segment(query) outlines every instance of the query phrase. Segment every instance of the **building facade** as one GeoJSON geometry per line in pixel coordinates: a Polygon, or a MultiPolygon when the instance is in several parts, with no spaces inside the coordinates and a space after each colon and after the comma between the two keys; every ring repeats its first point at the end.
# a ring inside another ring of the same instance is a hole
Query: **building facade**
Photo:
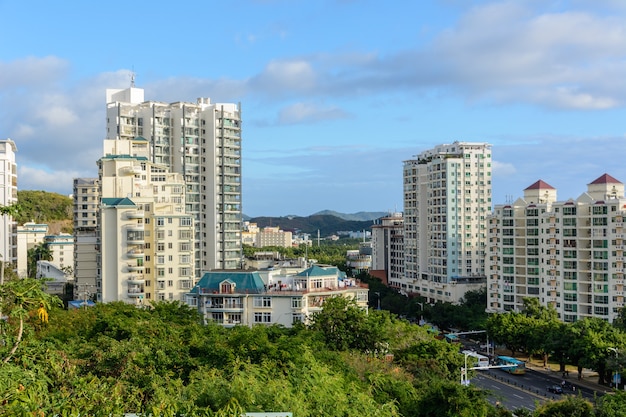
{"type": "Polygon", "coordinates": [[[194,266],[194,225],[193,216],[185,212],[185,184],[181,174],[169,172],[166,166],[151,162],[143,155],[147,153],[148,142],[142,138],[134,140],[104,140],[104,156],[98,161],[99,173],[99,193],[101,197],[97,228],[97,240],[98,259],[96,281],[97,300],[102,302],[121,301],[138,305],[153,300],[184,300],[184,294],[188,293],[195,282],[193,274],[194,266]]]}
{"type": "MultiPolygon", "coordinates": [[[[2,139],[0,142],[0,206],[8,206],[17,203],[17,171],[16,156],[17,148],[14,142],[10,139],[2,139]]],[[[17,224],[13,217],[8,215],[2,214],[0,217],[0,262],[17,264],[18,255],[17,250],[17,224]]]]}
{"type": "Polygon", "coordinates": [[[90,299],[96,292],[96,278],[98,271],[98,247],[97,228],[98,212],[100,201],[98,178],[74,178],[73,183],[73,201],[74,241],[74,259],[73,272],[75,281],[76,299],[90,299]]]}
{"type": "Polygon", "coordinates": [[[199,98],[196,103],[177,102],[168,104],[154,101],[144,101],[144,90],[134,87],[118,90],[107,89],[107,138],[123,141],[146,137],[148,145],[147,161],[164,166],[169,171],[182,175],[186,191],[185,212],[194,217],[194,275],[198,280],[204,271],[216,269],[240,269],[242,264],[241,148],[241,105],[229,103],[211,103],[209,98],[199,98]]]}
{"type": "Polygon", "coordinates": [[[59,270],[64,271],[71,277],[73,277],[74,255],[74,239],[73,235],[67,234],[61,234],[57,235],[46,235],[43,242],[48,245],[52,256],[52,261],[49,261],[56,266],[59,270]]]}
{"type": "Polygon", "coordinates": [[[40,224],[32,222],[28,222],[20,226],[17,226],[17,237],[18,249],[17,272],[18,276],[22,278],[27,277],[28,273],[28,251],[37,245],[44,242],[45,237],[48,235],[48,224],[40,224]]]}
{"type": "Polygon", "coordinates": [[[403,166],[404,204],[404,274],[399,283],[400,291],[425,297],[431,302],[443,301],[458,302],[467,291],[484,288],[486,280],[485,271],[485,253],[487,241],[486,219],[491,211],[491,145],[484,143],[455,142],[437,146],[421,153],[414,159],[405,161],[403,166]]]}
{"type": "Polygon", "coordinates": [[[624,184],[609,175],[605,174],[588,184],[586,191],[577,198],[564,201],[557,201],[557,190],[543,181],[538,181],[524,190],[524,196],[509,204],[496,205],[493,213],[489,216],[488,279],[487,287],[488,297],[487,310],[491,312],[518,311],[523,308],[523,300],[527,297],[537,298],[541,305],[555,307],[562,321],[571,322],[588,317],[597,317],[612,322],[624,304],[624,260],[626,201],[624,194],[624,184]]]}
{"type": "Polygon", "coordinates": [[[257,232],[256,239],[255,247],[269,247],[273,246],[280,247],[292,247],[292,234],[290,231],[286,231],[282,230],[278,227],[265,227],[257,232]]]}
{"type": "Polygon", "coordinates": [[[389,215],[378,220],[371,228],[372,263],[370,273],[371,274],[378,277],[389,286],[400,290],[404,274],[404,230],[403,217],[402,213],[390,213],[389,215]]]}
{"type": "Polygon", "coordinates": [[[293,273],[289,268],[270,271],[214,271],[206,273],[203,277],[188,295],[187,300],[188,304],[197,308],[207,322],[213,322],[228,327],[239,325],[251,326],[260,324],[267,325],[277,324],[289,327],[301,322],[306,323],[312,314],[321,311],[325,300],[330,297],[342,296],[352,299],[363,309],[367,309],[369,288],[353,279],[346,278],[344,273],[332,266],[315,265],[293,273]]]}

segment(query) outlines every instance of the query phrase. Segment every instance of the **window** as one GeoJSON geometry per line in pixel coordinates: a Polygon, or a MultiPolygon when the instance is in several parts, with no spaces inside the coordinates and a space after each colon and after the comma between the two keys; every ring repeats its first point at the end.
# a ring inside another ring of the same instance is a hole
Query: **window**
{"type": "Polygon", "coordinates": [[[302,308],[302,298],[295,297],[291,299],[291,307],[294,308],[302,308]]]}
{"type": "Polygon", "coordinates": [[[257,323],[271,323],[271,313],[267,312],[263,312],[265,313],[254,313],[254,322],[257,323]]]}
{"type": "Polygon", "coordinates": [[[254,307],[260,307],[271,308],[272,306],[272,298],[270,297],[254,297],[254,299],[253,303],[254,307]]]}

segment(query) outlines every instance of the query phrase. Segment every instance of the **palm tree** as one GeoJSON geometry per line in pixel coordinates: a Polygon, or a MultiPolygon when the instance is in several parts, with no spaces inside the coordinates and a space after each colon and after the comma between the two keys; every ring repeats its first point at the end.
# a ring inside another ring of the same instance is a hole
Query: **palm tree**
{"type": "Polygon", "coordinates": [[[37,266],[37,262],[42,260],[51,261],[53,260],[52,252],[48,243],[44,242],[41,242],[34,247],[28,250],[28,277],[32,278],[36,277],[37,266]]]}

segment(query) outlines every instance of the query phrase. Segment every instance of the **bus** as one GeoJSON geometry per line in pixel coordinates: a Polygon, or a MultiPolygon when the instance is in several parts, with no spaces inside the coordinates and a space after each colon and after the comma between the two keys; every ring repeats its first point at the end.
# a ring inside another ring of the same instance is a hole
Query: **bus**
{"type": "Polygon", "coordinates": [[[525,368],[525,362],[512,357],[504,356],[498,356],[496,360],[496,364],[504,367],[500,368],[501,369],[508,373],[517,375],[521,375],[525,374],[526,369],[525,368]],[[504,366],[502,365],[510,365],[508,366],[504,366]]]}
{"type": "Polygon", "coordinates": [[[473,366],[480,367],[487,367],[490,365],[488,357],[471,350],[465,350],[461,352],[461,353],[469,357],[475,358],[477,363],[473,366]]]}

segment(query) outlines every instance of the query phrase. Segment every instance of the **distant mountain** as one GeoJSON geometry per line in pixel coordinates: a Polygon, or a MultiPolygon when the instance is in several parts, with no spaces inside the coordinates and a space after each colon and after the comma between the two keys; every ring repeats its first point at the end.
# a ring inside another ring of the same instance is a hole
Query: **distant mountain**
{"type": "Polygon", "coordinates": [[[318,215],[329,215],[338,217],[345,220],[352,221],[370,221],[375,220],[388,215],[388,212],[359,212],[351,214],[341,213],[335,211],[329,210],[324,210],[313,214],[313,216],[318,215]]]}
{"type": "Polygon", "coordinates": [[[307,217],[295,216],[273,217],[260,217],[250,218],[249,221],[256,224],[260,227],[277,226],[282,230],[307,233],[316,236],[319,229],[320,236],[325,237],[335,234],[340,231],[360,231],[364,230],[368,231],[374,223],[374,220],[388,214],[383,212],[379,217],[375,217],[373,213],[361,213],[364,215],[368,214],[369,220],[347,220],[337,215],[323,214],[315,214],[307,217]]]}

